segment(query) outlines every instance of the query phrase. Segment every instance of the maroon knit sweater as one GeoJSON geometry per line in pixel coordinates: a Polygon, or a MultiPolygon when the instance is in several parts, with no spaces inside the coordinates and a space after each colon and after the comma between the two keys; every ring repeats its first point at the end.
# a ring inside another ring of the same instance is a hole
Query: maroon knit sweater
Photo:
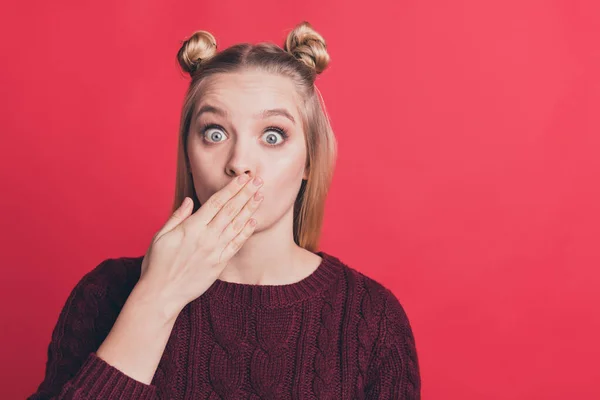
{"type": "Polygon", "coordinates": [[[241,284],[218,280],[202,295],[187,305],[178,316],[157,370],[150,385],[135,380],[96,356],[95,352],[107,336],[121,309],[139,278],[143,256],[106,259],[81,279],[66,301],[52,334],[44,379],[30,399],[376,399],[420,399],[421,383],[414,336],[405,311],[391,291],[325,252],[317,252],[323,259],[317,270],[299,282],[277,286],[241,284]]]}

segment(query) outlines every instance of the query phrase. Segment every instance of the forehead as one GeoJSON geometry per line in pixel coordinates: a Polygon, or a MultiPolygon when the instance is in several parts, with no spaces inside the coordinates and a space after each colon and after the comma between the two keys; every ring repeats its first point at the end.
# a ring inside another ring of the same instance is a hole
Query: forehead
{"type": "Polygon", "coordinates": [[[231,114],[244,115],[255,115],[257,111],[278,108],[286,108],[294,117],[298,117],[297,109],[299,98],[293,82],[290,78],[275,74],[254,70],[242,71],[244,72],[219,73],[206,78],[201,84],[199,100],[196,105],[196,109],[207,104],[224,108],[231,114]]]}

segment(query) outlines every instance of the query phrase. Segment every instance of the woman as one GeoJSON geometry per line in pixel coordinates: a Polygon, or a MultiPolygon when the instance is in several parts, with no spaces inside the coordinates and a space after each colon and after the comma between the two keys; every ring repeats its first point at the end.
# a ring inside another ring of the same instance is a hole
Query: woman
{"type": "Polygon", "coordinates": [[[419,399],[420,379],[415,343],[409,321],[397,298],[389,290],[323,251],[317,251],[327,190],[330,185],[336,152],[335,139],[314,82],[330,61],[324,39],[305,21],[289,33],[283,49],[273,44],[239,44],[219,52],[213,35],[201,30],[184,42],[178,53],[179,64],[191,77],[181,116],[176,190],[172,216],[155,236],[145,256],[105,260],[81,279],[70,295],[60,315],[49,346],[45,378],[31,399],[67,398],[72,399],[233,399],[260,398],[283,399],[419,399]]]}

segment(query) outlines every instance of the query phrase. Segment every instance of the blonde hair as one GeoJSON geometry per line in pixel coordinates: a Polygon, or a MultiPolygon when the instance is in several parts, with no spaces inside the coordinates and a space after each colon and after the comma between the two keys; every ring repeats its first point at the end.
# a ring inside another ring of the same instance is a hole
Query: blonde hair
{"type": "Polygon", "coordinates": [[[309,170],[308,178],[303,181],[294,205],[294,239],[297,245],[313,252],[317,252],[323,220],[326,196],[332,180],[337,154],[337,145],[322,98],[315,84],[316,76],[325,70],[330,61],[324,38],[307,22],[301,22],[288,35],[283,48],[271,43],[260,43],[255,45],[247,43],[236,44],[217,53],[217,44],[213,35],[206,31],[197,31],[188,39],[184,41],[177,54],[177,59],[183,71],[189,74],[191,81],[184,100],[180,122],[175,193],[172,212],[179,208],[185,197],[190,197],[194,202],[194,213],[201,205],[195,193],[187,152],[187,137],[193,112],[201,94],[201,84],[207,77],[219,73],[229,73],[251,68],[288,77],[294,82],[302,103],[298,106],[305,135],[307,152],[306,166],[309,170]]]}

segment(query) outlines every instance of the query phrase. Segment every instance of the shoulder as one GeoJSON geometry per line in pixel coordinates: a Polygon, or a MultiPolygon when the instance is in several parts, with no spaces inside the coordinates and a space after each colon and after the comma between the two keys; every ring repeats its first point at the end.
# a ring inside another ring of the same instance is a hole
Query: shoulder
{"type": "Polygon", "coordinates": [[[327,254],[328,259],[335,263],[338,267],[345,281],[347,290],[349,296],[357,296],[361,302],[368,303],[374,310],[376,315],[383,313],[393,319],[401,317],[406,318],[406,313],[399,299],[388,286],[362,272],[343,261],[339,258],[330,254],[327,254]]]}
{"type": "Polygon", "coordinates": [[[89,299],[110,298],[118,302],[129,295],[131,291],[139,279],[143,257],[129,256],[124,257],[106,258],[98,263],[81,277],[73,289],[70,296],[72,298],[76,297],[89,299]]]}
{"type": "Polygon", "coordinates": [[[418,362],[415,339],[409,318],[401,301],[388,286],[343,262],[339,258],[329,255],[330,259],[335,261],[341,270],[342,275],[346,292],[346,302],[357,326],[358,342],[360,347],[368,350],[374,346],[375,352],[368,351],[364,354],[372,354],[374,359],[367,357],[359,357],[359,365],[362,371],[366,371],[365,363],[369,362],[373,371],[380,367],[392,370],[397,366],[396,361],[401,360],[404,364],[402,370],[409,371],[411,382],[418,382],[418,362]]]}
{"type": "Polygon", "coordinates": [[[409,317],[401,300],[388,286],[349,265],[337,257],[327,254],[328,259],[335,263],[340,270],[347,297],[347,303],[356,313],[364,323],[371,335],[376,336],[379,344],[390,343],[408,342],[414,347],[414,338],[413,331],[409,317]]]}
{"type": "Polygon", "coordinates": [[[61,337],[79,338],[84,341],[89,340],[94,342],[98,339],[107,335],[139,278],[142,257],[119,257],[117,258],[107,258],[101,261],[94,267],[82,276],[70,292],[65,301],[52,334],[53,343],[61,343],[61,337]]]}

